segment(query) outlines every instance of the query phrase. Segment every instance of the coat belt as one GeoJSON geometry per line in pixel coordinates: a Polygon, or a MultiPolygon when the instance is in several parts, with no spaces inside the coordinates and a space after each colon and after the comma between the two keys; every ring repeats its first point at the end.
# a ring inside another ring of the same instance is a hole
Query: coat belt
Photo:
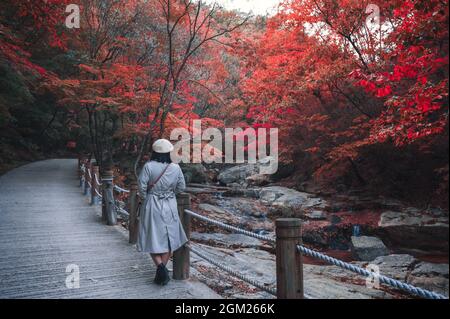
{"type": "Polygon", "coordinates": [[[148,194],[156,197],[161,200],[168,200],[176,197],[175,193],[173,191],[169,191],[167,192],[149,192],[148,194]]]}

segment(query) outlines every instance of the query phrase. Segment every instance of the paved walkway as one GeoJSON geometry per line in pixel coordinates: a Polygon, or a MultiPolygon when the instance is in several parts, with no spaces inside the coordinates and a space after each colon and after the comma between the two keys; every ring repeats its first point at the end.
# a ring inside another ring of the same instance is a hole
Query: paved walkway
{"type": "Polygon", "coordinates": [[[155,269],[147,256],[136,252],[133,246],[128,244],[126,232],[119,226],[109,227],[101,222],[99,207],[93,207],[88,204],[87,198],[82,196],[77,177],[77,161],[72,159],[39,161],[16,169],[0,177],[0,298],[133,298],[144,299],[148,298],[175,299],[220,298],[211,289],[196,280],[182,281],[171,281],[167,287],[152,285],[155,269]],[[66,288],[66,279],[71,273],[65,271],[69,265],[78,265],[80,273],[80,289],[70,289],[66,288]]]}

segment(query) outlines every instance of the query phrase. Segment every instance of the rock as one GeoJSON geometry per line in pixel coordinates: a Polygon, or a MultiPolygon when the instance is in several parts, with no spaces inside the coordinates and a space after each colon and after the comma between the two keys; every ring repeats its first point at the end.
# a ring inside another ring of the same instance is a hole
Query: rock
{"type": "Polygon", "coordinates": [[[264,186],[270,183],[270,177],[269,175],[255,174],[257,175],[252,175],[246,178],[246,181],[248,185],[255,186],[264,186]]]}
{"type": "Polygon", "coordinates": [[[219,174],[218,179],[220,183],[227,185],[234,183],[239,183],[239,184],[244,182],[246,178],[257,173],[257,165],[251,164],[244,164],[246,165],[241,165],[233,167],[226,169],[219,174]]]}
{"type": "MultiPolygon", "coordinates": [[[[276,164],[277,159],[273,157],[268,156],[264,158],[259,160],[258,160],[256,164],[245,164],[239,165],[226,169],[219,174],[218,179],[220,183],[227,185],[234,183],[240,184],[261,186],[269,183],[271,179],[267,173],[272,172],[271,165],[276,164]]],[[[277,162],[277,167],[279,166],[277,162]]]]}
{"type": "Polygon", "coordinates": [[[303,208],[322,207],[326,205],[326,202],[318,198],[314,198],[311,194],[297,191],[293,189],[288,188],[279,186],[272,186],[268,187],[265,187],[260,190],[260,198],[261,202],[267,205],[270,205],[277,209],[283,213],[289,213],[294,215],[303,208]]]}
{"type": "Polygon", "coordinates": [[[407,210],[409,211],[401,212],[389,211],[382,213],[379,224],[380,227],[386,227],[407,226],[423,226],[431,222],[433,222],[433,218],[429,216],[421,216],[419,211],[411,210],[407,210]]]}
{"type": "Polygon", "coordinates": [[[229,213],[225,210],[219,207],[213,205],[207,204],[199,204],[199,209],[200,209],[207,212],[211,212],[219,214],[227,214],[229,213]]]}
{"type": "Polygon", "coordinates": [[[402,254],[404,255],[392,255],[380,257],[371,263],[379,266],[381,274],[389,277],[409,283],[415,286],[439,293],[443,294],[448,296],[449,278],[449,264],[436,264],[425,262],[419,262],[417,259],[410,255],[402,254]]]}
{"type": "Polygon", "coordinates": [[[227,184],[228,187],[235,191],[240,190],[244,188],[244,190],[247,186],[246,182],[242,182],[242,184],[240,184],[236,182],[234,183],[227,184]]]}
{"type": "Polygon", "coordinates": [[[246,189],[241,187],[239,188],[235,188],[231,190],[229,190],[223,193],[224,196],[229,197],[237,197],[237,196],[249,198],[258,199],[260,196],[260,189],[255,189],[257,188],[251,189],[246,189]]]}
{"type": "Polygon", "coordinates": [[[305,293],[309,298],[316,299],[392,299],[394,296],[385,291],[374,289],[367,289],[365,279],[358,276],[353,273],[336,266],[327,266],[307,265],[304,265],[304,281],[305,293]]]}
{"type": "MultiPolygon", "coordinates": [[[[392,298],[393,296],[387,292],[374,289],[368,289],[365,284],[365,280],[358,277],[353,273],[334,266],[319,266],[304,264],[304,280],[305,294],[308,298],[317,299],[367,299],[392,298]]],[[[228,266],[232,269],[254,280],[262,283],[269,287],[275,288],[276,284],[275,263],[275,256],[265,251],[259,250],[252,248],[245,248],[238,251],[229,249],[217,248],[211,248],[201,245],[201,249],[213,258],[220,261],[228,266]]],[[[238,296],[241,298],[245,297],[249,298],[255,296],[255,291],[240,291],[235,288],[226,292],[227,297],[238,296]]],[[[201,267],[205,269],[216,269],[208,263],[192,255],[194,268],[201,267]]],[[[224,272],[218,271],[213,276],[225,276],[224,272]]],[[[230,275],[229,278],[223,278],[223,281],[235,280],[230,275]]],[[[202,276],[206,276],[209,271],[202,271],[202,276]]],[[[274,298],[269,295],[265,295],[265,298],[274,298]]]]}
{"type": "Polygon", "coordinates": [[[211,242],[217,245],[228,247],[244,247],[248,248],[251,247],[255,248],[261,246],[262,242],[260,240],[247,236],[239,234],[233,234],[211,233],[199,233],[195,232],[191,234],[191,238],[196,241],[208,243],[211,242]]]}
{"type": "Polygon", "coordinates": [[[448,297],[449,293],[449,264],[434,264],[426,262],[421,262],[415,266],[414,270],[408,275],[407,282],[412,285],[435,292],[445,295],[448,297]]]}
{"type": "Polygon", "coordinates": [[[238,225],[243,228],[254,231],[257,229],[273,230],[273,221],[266,218],[268,216],[270,209],[262,204],[257,200],[239,197],[232,197],[230,198],[221,196],[220,194],[216,194],[214,197],[204,196],[203,200],[207,199],[207,203],[205,202],[199,207],[208,212],[206,216],[234,225],[238,225]]]}
{"type": "Polygon", "coordinates": [[[201,164],[180,164],[181,167],[185,177],[186,183],[199,183],[201,184],[209,182],[209,177],[208,170],[201,164]]]}
{"type": "Polygon", "coordinates": [[[216,194],[221,192],[221,191],[211,188],[207,188],[207,185],[205,185],[205,188],[197,187],[186,187],[185,192],[193,194],[216,194]]]}
{"type": "Polygon", "coordinates": [[[398,280],[405,281],[409,272],[414,266],[417,262],[417,259],[410,255],[404,254],[392,254],[394,255],[382,256],[377,258],[370,264],[378,266],[381,274],[398,280]]]}
{"type": "Polygon", "coordinates": [[[329,243],[328,239],[324,233],[316,230],[308,231],[310,230],[305,230],[304,229],[302,238],[304,243],[323,246],[324,247],[328,247],[329,243]]]}
{"type": "Polygon", "coordinates": [[[449,265],[447,264],[437,264],[426,262],[421,262],[415,266],[413,272],[412,270],[411,275],[418,276],[430,276],[428,277],[438,276],[446,278],[449,278],[449,265]]]}
{"type": "Polygon", "coordinates": [[[436,217],[448,217],[448,212],[447,212],[440,208],[429,208],[428,211],[431,214],[436,217]]]}
{"type": "Polygon", "coordinates": [[[226,197],[217,197],[209,200],[211,203],[222,208],[231,214],[229,215],[235,217],[234,224],[247,224],[249,228],[254,230],[256,226],[257,227],[261,227],[267,229],[273,229],[273,221],[265,219],[269,215],[270,209],[266,206],[262,205],[260,202],[253,199],[238,197],[234,197],[230,198],[226,197]]]}
{"type": "Polygon", "coordinates": [[[264,203],[271,204],[277,200],[278,199],[286,195],[296,196],[300,198],[303,202],[308,196],[308,194],[295,191],[295,190],[284,187],[278,186],[273,186],[269,187],[266,187],[261,189],[260,194],[260,200],[264,202],[264,203]]]}
{"type": "Polygon", "coordinates": [[[342,222],[342,218],[336,215],[332,215],[330,219],[330,221],[332,225],[336,225],[342,222]]]}
{"type": "MultiPolygon", "coordinates": [[[[245,248],[237,250],[221,248],[216,247],[212,248],[208,246],[199,244],[198,247],[210,257],[216,260],[239,272],[239,273],[252,279],[273,287],[276,285],[275,270],[275,256],[263,250],[259,250],[252,248],[245,248]]],[[[213,267],[208,263],[198,259],[192,253],[194,266],[197,264],[208,267],[213,267]]]]}
{"type": "Polygon", "coordinates": [[[326,208],[327,206],[327,205],[326,201],[320,198],[312,197],[311,197],[302,205],[304,209],[305,208],[310,208],[315,207],[326,208]]]}
{"type": "Polygon", "coordinates": [[[306,217],[313,220],[325,220],[327,219],[327,215],[326,212],[322,211],[314,210],[316,211],[309,212],[305,214],[306,217]]]}
{"type": "Polygon", "coordinates": [[[398,211],[387,211],[382,214],[378,223],[380,233],[384,238],[388,239],[391,244],[398,247],[419,249],[426,250],[444,250],[448,251],[449,233],[449,221],[448,216],[437,217],[432,214],[428,214],[425,212],[413,209],[408,209],[402,212],[398,211]]]}
{"type": "Polygon", "coordinates": [[[358,237],[352,236],[351,240],[352,244],[352,251],[356,257],[360,260],[365,261],[371,261],[375,259],[380,256],[385,256],[389,254],[388,250],[384,244],[380,239],[376,237],[372,237],[364,236],[358,237]]]}
{"type": "Polygon", "coordinates": [[[269,205],[278,209],[283,213],[287,212],[291,213],[295,210],[300,210],[303,204],[307,202],[309,194],[299,192],[295,190],[283,187],[276,186],[261,188],[260,195],[260,199],[264,204],[269,205]]]}

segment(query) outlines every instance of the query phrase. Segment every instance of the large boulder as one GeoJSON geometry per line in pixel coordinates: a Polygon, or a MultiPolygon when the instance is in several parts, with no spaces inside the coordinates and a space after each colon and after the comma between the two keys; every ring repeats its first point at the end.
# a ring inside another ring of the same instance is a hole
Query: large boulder
{"type": "Polygon", "coordinates": [[[202,203],[204,204],[199,204],[199,206],[198,206],[200,210],[213,213],[220,214],[230,214],[227,211],[219,207],[209,204],[208,204],[202,203]]]}
{"type": "Polygon", "coordinates": [[[315,220],[326,220],[327,218],[328,217],[326,212],[319,210],[314,210],[310,212],[308,212],[305,214],[308,219],[315,220]]]}
{"type": "Polygon", "coordinates": [[[185,177],[186,183],[198,183],[200,184],[207,183],[209,180],[208,170],[201,164],[180,164],[181,167],[185,177]]]}
{"type": "Polygon", "coordinates": [[[377,258],[370,264],[378,266],[381,274],[392,278],[397,280],[406,281],[408,274],[414,266],[419,261],[411,255],[405,254],[392,254],[394,255],[382,256],[377,258]]]}
{"type": "Polygon", "coordinates": [[[403,254],[392,255],[379,257],[370,263],[378,266],[381,274],[410,284],[414,286],[442,294],[448,296],[449,280],[449,264],[438,264],[426,262],[421,262],[411,255],[403,254]]]}
{"type": "Polygon", "coordinates": [[[353,254],[360,260],[365,261],[371,261],[375,259],[380,256],[385,256],[389,254],[389,252],[387,248],[384,244],[379,238],[375,237],[362,236],[358,237],[354,236],[351,239],[352,246],[351,244],[353,254]]]}
{"type": "Polygon", "coordinates": [[[407,281],[408,283],[418,287],[439,293],[443,294],[448,296],[449,290],[449,264],[436,264],[425,262],[421,262],[415,266],[415,267],[408,276],[407,281]]]}
{"type": "Polygon", "coordinates": [[[257,165],[247,164],[249,165],[241,165],[233,167],[226,169],[219,174],[218,179],[220,183],[227,185],[235,183],[244,183],[247,177],[248,177],[257,173],[257,165]]]}
{"type": "Polygon", "coordinates": [[[265,185],[271,181],[271,177],[268,173],[273,171],[271,169],[276,162],[276,158],[268,156],[259,160],[254,164],[245,164],[239,165],[226,169],[220,173],[217,179],[221,183],[226,185],[235,184],[246,185],[244,186],[251,185],[260,186],[265,185]]]}
{"type": "Polygon", "coordinates": [[[297,191],[293,189],[288,188],[279,186],[272,186],[268,187],[265,187],[260,190],[260,199],[263,204],[272,206],[275,210],[279,211],[283,214],[295,215],[305,209],[319,208],[323,208],[326,206],[326,202],[319,198],[314,197],[311,194],[297,191]]]}
{"type": "Polygon", "coordinates": [[[449,221],[448,216],[437,216],[415,209],[408,209],[404,211],[387,211],[382,214],[379,221],[379,230],[382,236],[388,240],[393,245],[399,247],[429,250],[444,250],[448,251],[449,233],[449,221]]]}
{"type": "Polygon", "coordinates": [[[310,194],[296,191],[296,190],[284,187],[278,186],[272,186],[266,187],[261,189],[260,194],[260,200],[266,204],[277,205],[282,205],[286,203],[302,205],[304,203],[305,203],[310,196],[310,194]]]}
{"type": "Polygon", "coordinates": [[[270,183],[271,181],[270,177],[269,175],[259,174],[255,174],[257,175],[252,175],[246,178],[246,181],[248,185],[253,186],[264,186],[270,183]]]}
{"type": "Polygon", "coordinates": [[[233,234],[211,233],[203,233],[193,232],[190,239],[207,244],[212,244],[216,246],[224,246],[228,248],[256,248],[261,247],[263,243],[259,240],[251,237],[240,234],[233,234]]]}

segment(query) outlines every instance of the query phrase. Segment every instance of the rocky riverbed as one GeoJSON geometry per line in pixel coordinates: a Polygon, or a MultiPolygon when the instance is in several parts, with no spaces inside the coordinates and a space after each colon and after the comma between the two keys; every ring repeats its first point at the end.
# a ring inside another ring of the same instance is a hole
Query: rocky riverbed
{"type": "MultiPolygon", "coordinates": [[[[233,167],[220,172],[213,172],[197,168],[190,176],[195,176],[187,191],[193,195],[193,210],[207,216],[265,235],[274,236],[274,219],[281,217],[298,217],[304,221],[303,240],[305,245],[335,257],[364,267],[370,264],[378,266],[382,274],[447,295],[449,282],[448,251],[448,212],[437,208],[421,209],[410,207],[398,201],[386,198],[351,195],[320,196],[273,184],[265,177],[258,176],[256,169],[243,165],[242,169],[233,167]],[[217,182],[210,179],[215,174],[217,182]]],[[[196,221],[193,227],[192,240],[215,258],[244,274],[269,286],[275,286],[275,271],[274,246],[242,235],[232,234],[205,223],[196,221]]],[[[378,289],[367,288],[365,278],[313,259],[305,257],[305,292],[312,298],[402,298],[412,297],[383,285],[378,289]]],[[[227,298],[269,298],[268,294],[235,279],[200,259],[193,257],[196,276],[227,298]]]]}

